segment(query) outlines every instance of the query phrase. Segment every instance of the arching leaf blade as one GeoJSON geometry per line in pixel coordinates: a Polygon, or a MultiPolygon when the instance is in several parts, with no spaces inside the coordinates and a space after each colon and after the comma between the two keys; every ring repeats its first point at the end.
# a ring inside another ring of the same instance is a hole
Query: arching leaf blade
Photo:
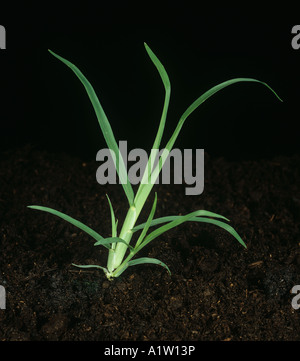
{"type": "MultiPolygon", "coordinates": [[[[170,82],[169,77],[163,65],[154,53],[146,43],[144,43],[145,48],[151,60],[157,69],[163,83],[165,90],[165,96],[163,108],[160,122],[159,126],[152,149],[159,149],[165,126],[170,100],[171,90],[171,86],[170,82]]],[[[138,208],[144,204],[145,198],[141,197],[141,194],[143,194],[143,189],[145,185],[147,177],[149,183],[149,177],[151,173],[152,169],[152,164],[153,162],[151,158],[151,153],[148,162],[145,169],[141,183],[136,194],[135,203],[138,208]]]]}
{"type": "MultiPolygon", "coordinates": [[[[189,221],[197,221],[199,217],[210,217],[223,219],[227,221],[229,221],[229,219],[223,216],[213,212],[202,210],[201,211],[197,211],[199,212],[198,216],[192,217],[193,218],[186,220],[189,221]]],[[[176,215],[178,216],[168,216],[157,218],[152,220],[149,226],[150,227],[169,222],[173,221],[181,217],[181,216],[176,215]]],[[[131,230],[135,232],[144,228],[146,224],[147,223],[143,223],[136,226],[131,230]]]]}
{"type": "Polygon", "coordinates": [[[254,82],[259,83],[265,86],[281,101],[283,101],[272,88],[266,83],[256,79],[250,78],[235,78],[221,83],[211,88],[194,101],[185,111],[180,118],[176,128],[167,145],[166,144],[166,149],[170,151],[172,148],[183,125],[187,117],[195,110],[205,101],[218,92],[223,89],[229,86],[239,82],[254,82]]]}
{"type": "Polygon", "coordinates": [[[123,243],[132,250],[133,250],[133,247],[128,244],[127,242],[122,239],[118,237],[107,237],[109,238],[105,238],[94,243],[94,246],[102,245],[104,246],[109,244],[122,243],[123,243]]]}
{"type": "Polygon", "coordinates": [[[155,191],[155,197],[150,213],[148,218],[145,224],[144,225],[143,229],[140,236],[139,237],[136,243],[135,248],[139,248],[137,247],[141,244],[145,237],[147,233],[153,219],[155,213],[157,202],[157,194],[155,191]]]}
{"type": "Polygon", "coordinates": [[[114,152],[116,160],[115,166],[121,180],[122,185],[127,198],[130,205],[133,205],[134,193],[130,183],[128,177],[124,162],[122,156],[119,151],[119,148],[117,144],[111,127],[106,115],[94,90],[91,84],[79,69],[73,64],[67,60],[50,50],[49,51],[50,53],[70,68],[75,74],[79,79],[83,85],[89,97],[92,104],[98,120],[99,124],[108,147],[108,148],[114,152]]]}
{"type": "Polygon", "coordinates": [[[111,201],[110,200],[108,195],[106,193],[106,197],[107,197],[110,209],[111,216],[112,232],[112,237],[116,237],[117,233],[116,227],[116,223],[115,216],[111,201]]]}
{"type": "Polygon", "coordinates": [[[173,228],[177,227],[185,222],[190,221],[194,216],[194,221],[206,223],[210,223],[218,226],[222,228],[228,232],[237,239],[240,244],[247,248],[246,245],[236,231],[231,226],[224,222],[209,218],[201,217],[197,217],[199,211],[195,211],[188,214],[184,216],[179,216],[172,221],[158,228],[152,232],[145,238],[143,242],[140,246],[138,250],[140,250],[144,247],[150,242],[162,234],[173,228]]]}
{"type": "Polygon", "coordinates": [[[97,265],[80,265],[72,263],[73,266],[84,269],[93,268],[101,269],[102,270],[106,273],[107,273],[107,269],[101,266],[97,265]]]}
{"type": "Polygon", "coordinates": [[[168,266],[166,264],[159,260],[154,258],[144,257],[136,259],[135,259],[128,262],[128,266],[132,266],[142,264],[146,264],[146,263],[150,264],[154,264],[159,265],[167,269],[168,272],[171,276],[171,273],[168,266]]]}
{"type": "MultiPolygon", "coordinates": [[[[85,232],[97,241],[102,241],[104,238],[99,234],[92,229],[81,222],[63,213],[48,207],[39,206],[33,205],[29,206],[26,207],[33,209],[38,210],[52,214],[66,221],[85,232]]],[[[106,245],[103,245],[107,248],[110,248],[106,245]]]]}

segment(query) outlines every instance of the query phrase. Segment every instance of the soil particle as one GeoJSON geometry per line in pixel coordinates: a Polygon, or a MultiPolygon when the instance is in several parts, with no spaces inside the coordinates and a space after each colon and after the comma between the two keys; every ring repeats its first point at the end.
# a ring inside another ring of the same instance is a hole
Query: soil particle
{"type": "Polygon", "coordinates": [[[288,294],[292,287],[299,281],[299,277],[295,270],[291,267],[287,267],[273,271],[269,270],[266,274],[263,280],[263,284],[265,288],[267,294],[272,297],[281,298],[287,294],[288,294]]]}
{"type": "MultiPolygon", "coordinates": [[[[55,208],[81,221],[105,236],[110,236],[111,229],[109,208],[105,194],[109,195],[120,223],[125,215],[127,202],[120,185],[100,185],[94,180],[98,164],[63,154],[53,154],[28,147],[0,154],[0,208],[1,224],[0,283],[6,290],[6,309],[0,312],[0,340],[71,340],[131,341],[270,340],[300,340],[300,310],[292,309],[290,289],[300,282],[300,196],[300,155],[269,159],[242,161],[229,161],[223,158],[206,157],[204,193],[199,196],[185,196],[184,185],[155,185],[158,196],[156,217],[174,214],[184,214],[201,208],[225,215],[247,244],[246,250],[227,232],[212,225],[189,222],[162,235],[143,249],[140,256],[156,257],[167,264],[172,272],[171,277],[164,268],[154,265],[140,265],[128,268],[118,279],[109,282],[101,270],[74,268],[71,263],[106,265],[107,252],[106,248],[95,247],[89,236],[53,215],[28,209],[27,205],[36,204],[55,208]]],[[[151,195],[139,220],[143,222],[148,216],[153,200],[151,195]]]]}
{"type": "Polygon", "coordinates": [[[54,338],[55,339],[61,336],[62,333],[67,329],[68,323],[68,319],[67,315],[59,314],[55,315],[52,315],[48,320],[42,327],[40,332],[44,335],[47,340],[51,340],[53,336],[54,338]]]}

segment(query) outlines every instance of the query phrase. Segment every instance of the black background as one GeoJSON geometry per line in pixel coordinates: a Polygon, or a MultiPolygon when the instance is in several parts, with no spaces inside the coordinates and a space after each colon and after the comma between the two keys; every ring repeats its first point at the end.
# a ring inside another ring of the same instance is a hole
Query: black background
{"type": "Polygon", "coordinates": [[[151,148],[159,123],[164,97],[164,89],[158,74],[144,48],[143,41],[148,44],[164,65],[170,77],[172,88],[171,102],[162,147],[172,133],[180,116],[197,97],[214,85],[234,77],[247,77],[259,79],[269,84],[283,100],[281,104],[273,94],[260,84],[242,83],[231,86],[220,92],[206,102],[188,118],[175,144],[179,148],[203,148],[210,154],[235,159],[253,159],[299,153],[298,113],[300,74],[300,50],[294,50],[291,45],[293,25],[300,24],[295,7],[285,8],[276,4],[264,10],[258,5],[237,7],[212,4],[211,8],[187,2],[178,3],[165,1],[159,4],[144,2],[134,6],[126,2],[111,2],[107,5],[100,1],[96,7],[94,2],[39,6],[35,4],[17,5],[1,12],[0,24],[6,27],[7,49],[0,52],[1,92],[0,139],[0,151],[11,149],[30,143],[39,148],[55,152],[64,152],[87,159],[94,159],[97,151],[106,146],[91,104],[83,87],[74,74],[63,64],[50,55],[48,48],[76,64],[94,86],[95,90],[113,128],[116,140],[127,140],[129,148],[151,148]]]}

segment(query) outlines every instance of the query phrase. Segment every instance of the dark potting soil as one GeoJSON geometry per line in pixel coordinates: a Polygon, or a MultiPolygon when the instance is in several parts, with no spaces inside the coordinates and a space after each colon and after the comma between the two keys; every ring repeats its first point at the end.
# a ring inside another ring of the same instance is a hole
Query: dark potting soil
{"type": "Polygon", "coordinates": [[[145,221],[153,201],[154,191],[158,194],[156,217],[188,213],[202,208],[227,216],[247,244],[246,250],[227,232],[212,225],[189,222],[162,235],[143,249],[141,256],[155,257],[166,263],[172,272],[171,277],[162,266],[140,265],[128,268],[119,278],[109,282],[101,270],[93,269],[79,270],[70,263],[106,265],[107,249],[93,246],[94,240],[66,222],[52,215],[26,208],[30,204],[52,207],[80,220],[106,237],[111,233],[109,208],[105,194],[109,195],[120,223],[126,213],[128,205],[121,185],[98,185],[95,175],[99,165],[96,161],[86,162],[67,155],[50,153],[28,146],[16,151],[2,153],[0,157],[0,284],[6,289],[6,309],[0,310],[0,340],[100,340],[104,341],[127,340],[151,341],[246,340],[300,340],[300,311],[291,306],[293,285],[300,285],[300,156],[281,156],[264,160],[232,161],[205,155],[205,190],[200,196],[185,196],[185,185],[156,185],[139,220],[145,221]]]}

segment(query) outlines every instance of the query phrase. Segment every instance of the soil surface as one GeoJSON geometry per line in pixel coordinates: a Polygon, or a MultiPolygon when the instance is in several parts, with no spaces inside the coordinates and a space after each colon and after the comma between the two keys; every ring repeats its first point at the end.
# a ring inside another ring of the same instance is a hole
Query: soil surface
{"type": "MultiPolygon", "coordinates": [[[[95,175],[99,165],[96,161],[86,162],[68,155],[51,153],[28,146],[15,151],[5,152],[0,155],[0,284],[6,289],[6,309],[0,310],[0,340],[67,340],[136,341],[273,340],[300,340],[300,310],[292,307],[292,286],[300,284],[300,156],[279,156],[271,159],[240,161],[232,161],[205,155],[205,190],[200,196],[185,196],[185,185],[155,185],[158,196],[156,217],[188,213],[201,208],[225,215],[247,244],[246,250],[227,232],[212,225],[189,222],[162,235],[143,249],[141,256],[155,257],[166,263],[172,272],[171,277],[162,266],[140,265],[129,268],[117,279],[109,283],[102,271],[94,269],[83,270],[73,267],[70,263],[106,265],[107,251],[104,247],[93,247],[94,240],[66,222],[52,215],[26,208],[32,204],[52,207],[80,220],[106,237],[111,233],[109,208],[105,194],[109,195],[120,223],[126,213],[128,205],[121,185],[98,185],[95,175]]],[[[153,201],[154,192],[140,217],[141,222],[146,219],[153,201]]]]}

